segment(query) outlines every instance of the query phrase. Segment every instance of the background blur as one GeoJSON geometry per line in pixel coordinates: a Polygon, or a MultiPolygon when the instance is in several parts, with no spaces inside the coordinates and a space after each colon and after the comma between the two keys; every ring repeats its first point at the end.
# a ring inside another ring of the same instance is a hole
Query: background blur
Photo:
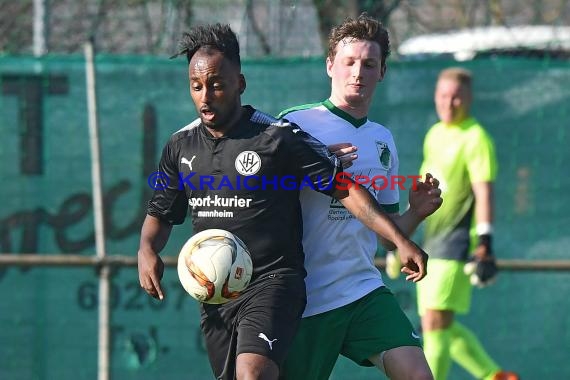
{"type": "MultiPolygon", "coordinates": [[[[128,0],[0,0],[0,173],[4,179],[0,192],[0,252],[5,254],[80,255],[89,256],[95,253],[85,72],[84,43],[91,38],[97,52],[95,64],[107,254],[136,256],[140,228],[150,190],[146,179],[155,169],[163,145],[171,134],[196,117],[188,92],[186,59],[169,60],[180,34],[192,25],[208,22],[228,22],[239,35],[248,86],[243,101],[272,114],[293,105],[324,100],[329,94],[329,82],[325,70],[323,41],[331,26],[364,10],[382,20],[390,30],[393,53],[386,78],[378,87],[370,117],[392,129],[400,154],[401,174],[415,174],[420,166],[423,135],[436,120],[432,99],[434,83],[440,69],[457,64],[474,71],[474,114],[496,140],[500,169],[496,190],[496,253],[501,259],[552,260],[568,259],[570,199],[564,192],[570,184],[566,168],[570,160],[570,67],[567,29],[570,19],[570,0],[481,1],[251,0],[236,1],[128,0]],[[464,37],[462,45],[473,54],[456,55],[445,41],[456,31],[481,27],[501,27],[510,32],[497,34],[486,28],[477,41],[464,37]],[[424,50],[400,50],[409,38],[435,33],[439,36],[424,43],[424,50]]],[[[0,266],[0,288],[5,300],[0,308],[0,379],[97,379],[97,337],[98,273],[94,267],[38,267],[0,266]]],[[[461,320],[473,328],[495,359],[506,368],[519,372],[523,379],[570,379],[570,271],[502,271],[497,285],[475,292],[472,313],[461,320]]],[[[197,302],[182,292],[174,267],[165,271],[166,301],[155,302],[140,289],[135,267],[120,267],[112,270],[110,351],[112,379],[212,379],[200,334],[197,302]]],[[[417,325],[415,289],[410,283],[387,280],[411,320],[417,325]]],[[[341,359],[331,379],[378,379],[377,372],[341,359]]],[[[163,255],[174,257],[191,232],[190,221],[175,229],[163,255]]],[[[460,368],[454,367],[449,379],[470,379],[460,368]]]]}

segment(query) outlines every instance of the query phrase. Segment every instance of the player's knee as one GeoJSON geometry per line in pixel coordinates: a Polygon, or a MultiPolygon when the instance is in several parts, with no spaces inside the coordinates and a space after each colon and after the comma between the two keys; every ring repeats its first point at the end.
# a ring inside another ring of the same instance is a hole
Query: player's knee
{"type": "Polygon", "coordinates": [[[412,380],[434,380],[434,378],[429,368],[417,368],[412,374],[410,378],[412,380]]]}
{"type": "Polygon", "coordinates": [[[387,373],[386,375],[392,380],[435,380],[429,368],[410,368],[404,371],[393,371],[396,373],[387,373]]]}
{"type": "Polygon", "coordinates": [[[454,318],[454,314],[452,311],[442,310],[433,310],[427,309],[421,321],[423,330],[426,331],[440,330],[449,328],[453,322],[454,318]]]}
{"type": "Polygon", "coordinates": [[[434,378],[421,348],[414,346],[402,346],[386,351],[383,360],[386,375],[392,380],[433,380],[434,378]]]}

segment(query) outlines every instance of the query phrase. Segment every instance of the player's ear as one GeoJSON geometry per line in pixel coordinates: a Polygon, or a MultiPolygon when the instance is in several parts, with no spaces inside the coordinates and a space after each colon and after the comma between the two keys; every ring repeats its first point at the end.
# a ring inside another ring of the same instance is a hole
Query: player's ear
{"type": "Polygon", "coordinates": [[[240,94],[243,94],[246,88],[246,82],[245,78],[243,74],[240,74],[239,79],[239,90],[240,94]]]}
{"type": "Polygon", "coordinates": [[[385,63],[381,65],[380,73],[379,77],[378,82],[381,82],[383,79],[387,70],[387,65],[385,63]]]}
{"type": "Polygon", "coordinates": [[[326,59],[326,67],[328,76],[332,78],[332,70],[333,62],[330,57],[329,55],[326,59]]]}

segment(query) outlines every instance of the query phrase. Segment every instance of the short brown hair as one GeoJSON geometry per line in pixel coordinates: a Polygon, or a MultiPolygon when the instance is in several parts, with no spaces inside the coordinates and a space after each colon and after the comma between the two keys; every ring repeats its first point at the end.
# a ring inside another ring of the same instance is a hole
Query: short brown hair
{"type": "Polygon", "coordinates": [[[384,65],[386,60],[390,54],[390,45],[388,33],[381,22],[369,16],[364,12],[355,19],[349,17],[341,24],[333,28],[329,36],[328,56],[331,61],[335,59],[337,44],[344,39],[349,38],[357,40],[366,40],[376,42],[379,44],[381,52],[381,64],[384,65]]]}
{"type": "Polygon", "coordinates": [[[472,74],[469,70],[459,67],[451,67],[446,69],[445,69],[440,72],[438,77],[438,81],[442,79],[450,79],[458,82],[461,86],[466,88],[470,93],[472,86],[472,74]]]}

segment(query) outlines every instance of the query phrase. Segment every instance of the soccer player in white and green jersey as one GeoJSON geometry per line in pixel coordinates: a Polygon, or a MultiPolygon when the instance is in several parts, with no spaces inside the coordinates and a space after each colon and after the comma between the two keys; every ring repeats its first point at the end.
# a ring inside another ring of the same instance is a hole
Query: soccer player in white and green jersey
{"type": "Polygon", "coordinates": [[[439,179],[444,203],[438,211],[426,219],[425,228],[424,249],[429,253],[428,274],[424,280],[417,285],[418,299],[418,308],[422,321],[425,355],[436,380],[446,380],[452,360],[459,364],[477,379],[510,380],[519,379],[516,374],[502,370],[489,356],[473,333],[455,319],[455,314],[464,314],[469,310],[472,286],[468,275],[463,271],[473,247],[478,269],[473,278],[483,285],[491,281],[497,272],[491,246],[493,213],[492,186],[497,174],[497,164],[493,142],[485,130],[470,114],[470,106],[472,99],[471,83],[472,79],[470,72],[460,68],[449,68],[441,72],[438,78],[435,91],[435,106],[440,121],[429,129],[424,141],[424,160],[419,173],[428,171],[439,179]],[[474,221],[477,239],[471,239],[474,221]]]}
{"type": "MultiPolygon", "coordinates": [[[[303,190],[301,194],[303,221],[303,243],[305,255],[307,302],[300,327],[280,375],[287,380],[327,380],[340,354],[363,366],[376,366],[392,379],[430,380],[432,376],[422,351],[419,337],[393,295],[384,284],[380,273],[373,263],[378,243],[376,235],[357,220],[339,203],[303,190]]],[[[355,19],[348,19],[331,31],[326,68],[331,80],[331,95],[325,102],[292,108],[283,112],[280,116],[295,123],[328,146],[330,150],[352,165],[346,170],[356,181],[369,182],[365,185],[404,233],[411,234],[418,224],[441,205],[440,191],[437,187],[437,180],[427,175],[410,194],[410,208],[400,216],[399,209],[399,188],[392,179],[398,174],[398,156],[392,135],[387,128],[367,118],[374,91],[386,72],[386,60],[389,54],[389,41],[387,32],[378,20],[362,15],[355,19]],[[354,159],[354,148],[358,146],[358,158],[354,159]]],[[[409,274],[414,260],[399,253],[404,264],[403,272],[409,274]]],[[[407,186],[413,187],[412,181],[408,181],[407,186]]]]}

